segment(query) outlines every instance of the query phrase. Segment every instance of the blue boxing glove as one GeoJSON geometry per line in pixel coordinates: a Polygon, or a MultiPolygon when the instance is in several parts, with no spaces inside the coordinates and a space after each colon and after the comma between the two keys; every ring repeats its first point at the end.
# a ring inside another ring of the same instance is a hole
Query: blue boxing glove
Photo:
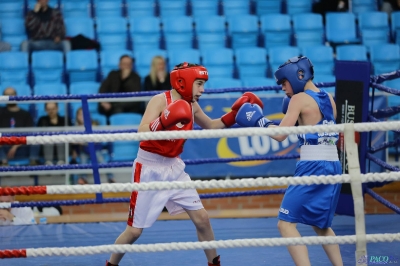
{"type": "Polygon", "coordinates": [[[282,113],[285,114],[286,114],[291,98],[290,98],[287,96],[286,95],[283,99],[282,106],[282,113]]]}
{"type": "Polygon", "coordinates": [[[236,123],[243,127],[267,127],[272,124],[274,123],[264,117],[263,112],[260,106],[256,104],[246,103],[241,106],[241,107],[238,111],[236,117],[236,123]]]}

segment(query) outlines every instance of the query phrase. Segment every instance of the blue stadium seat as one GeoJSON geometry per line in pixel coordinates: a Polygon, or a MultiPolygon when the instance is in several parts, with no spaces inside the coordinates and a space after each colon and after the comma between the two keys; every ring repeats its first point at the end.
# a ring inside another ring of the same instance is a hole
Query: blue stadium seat
{"type": "Polygon", "coordinates": [[[168,64],[169,70],[173,69],[175,65],[185,62],[191,63],[200,64],[200,53],[198,50],[192,49],[177,49],[175,50],[168,50],[167,52],[169,60],[168,59],[168,64]]]}
{"type": "Polygon", "coordinates": [[[302,53],[303,55],[308,57],[311,61],[314,66],[314,71],[316,75],[322,75],[320,74],[327,75],[333,75],[334,62],[333,51],[332,47],[328,46],[321,45],[319,46],[306,47],[302,49],[302,53]]]}
{"type": "Polygon", "coordinates": [[[64,21],[66,29],[66,36],[73,37],[78,35],[81,34],[91,39],[95,39],[94,24],[94,23],[93,19],[89,18],[79,17],[68,17],[70,18],[65,18],[64,21]]]}
{"type": "Polygon", "coordinates": [[[130,31],[132,42],[133,50],[148,49],[159,49],[160,47],[161,32],[160,31],[160,19],[156,17],[136,17],[129,20],[130,27],[130,31]]]}
{"type": "Polygon", "coordinates": [[[28,53],[23,52],[10,51],[12,52],[0,52],[0,83],[10,83],[21,84],[19,83],[25,84],[27,83],[28,71],[29,71],[28,66],[28,53]]]}
{"type": "MultiPolygon", "coordinates": [[[[400,106],[400,97],[396,95],[389,95],[387,96],[388,102],[388,107],[391,107],[400,106]]],[[[400,137],[400,134],[392,131],[388,131],[388,141],[394,141],[400,137]]],[[[393,147],[389,148],[389,154],[398,154],[400,153],[400,149],[397,145],[397,147],[393,147]]],[[[393,121],[399,121],[400,119],[400,114],[396,114],[396,115],[389,117],[388,120],[393,121]]]]}
{"type": "Polygon", "coordinates": [[[201,50],[205,49],[222,48],[226,46],[226,33],[225,18],[221,16],[203,16],[195,18],[195,27],[196,37],[199,49],[201,50]]]}
{"type": "Polygon", "coordinates": [[[391,72],[400,69],[400,50],[399,45],[395,44],[383,44],[379,45],[375,45],[370,47],[370,60],[373,66],[375,75],[378,75],[391,72]]]}
{"type": "MultiPolygon", "coordinates": [[[[57,0],[49,0],[48,3],[48,5],[52,8],[58,8],[59,6],[59,1],[57,0]]],[[[37,2],[37,0],[27,0],[27,6],[28,10],[29,10],[33,9],[35,5],[37,2]]],[[[65,2],[67,0],[60,0],[65,2]]]]}
{"type": "Polygon", "coordinates": [[[159,0],[159,6],[160,16],[163,17],[177,17],[186,16],[187,5],[187,1],[185,0],[159,0]]]}
{"type": "MultiPolygon", "coordinates": [[[[30,96],[32,95],[32,91],[30,86],[27,84],[19,84],[9,83],[5,83],[0,85],[0,94],[2,95],[5,89],[9,87],[10,87],[14,88],[17,94],[17,96],[30,96]]],[[[18,106],[23,109],[27,111],[30,111],[30,108],[31,104],[18,103],[18,106]]],[[[4,108],[5,104],[1,104],[0,106],[4,108]]]]}
{"type": "Polygon", "coordinates": [[[287,14],[292,15],[306,13],[310,13],[312,12],[312,8],[313,0],[286,0],[286,2],[287,14]]]}
{"type": "Polygon", "coordinates": [[[138,73],[140,77],[145,78],[150,72],[151,63],[154,56],[161,56],[166,59],[167,59],[167,51],[158,49],[145,49],[141,50],[134,50],[135,65],[135,69],[137,73],[138,73]]]}
{"type": "Polygon", "coordinates": [[[61,11],[63,15],[64,19],[72,17],[73,18],[81,17],[88,18],[91,16],[91,1],[89,0],[61,0],[61,11]]]}
{"type": "Polygon", "coordinates": [[[232,49],[224,48],[217,48],[215,49],[209,49],[201,50],[200,55],[201,53],[202,59],[202,63],[213,77],[233,77],[234,67],[234,58],[232,49]]]}
{"type": "MultiPolygon", "coordinates": [[[[398,78],[392,80],[388,80],[382,83],[384,85],[388,87],[393,88],[399,90],[400,90],[400,79],[398,78]]],[[[400,97],[396,96],[394,97],[400,98],[400,97]]],[[[400,116],[400,114],[397,115],[400,116]]]]}
{"type": "Polygon", "coordinates": [[[356,43],[360,41],[357,37],[355,16],[353,13],[338,12],[334,13],[326,13],[326,37],[329,42],[336,43],[356,43]]]}
{"type": "Polygon", "coordinates": [[[12,51],[20,51],[20,49],[22,41],[28,40],[27,39],[27,37],[25,27],[25,23],[23,18],[5,18],[0,20],[1,28],[1,39],[6,42],[7,42],[11,45],[12,49],[12,51]]]}
{"type": "Polygon", "coordinates": [[[361,45],[343,45],[336,47],[336,59],[338,60],[359,61],[368,61],[367,54],[367,50],[365,46],[361,45]]]}
{"type": "Polygon", "coordinates": [[[241,88],[242,86],[241,80],[237,79],[230,78],[226,77],[228,78],[210,78],[206,83],[206,88],[207,90],[214,89],[233,88],[241,88]]]}
{"type": "MultiPolygon", "coordinates": [[[[241,78],[242,83],[243,87],[250,87],[248,88],[255,87],[274,86],[278,86],[274,78],[267,78],[263,76],[261,77],[249,77],[241,78]]],[[[262,93],[275,94],[280,93],[280,90],[270,90],[266,91],[262,91],[262,93]]]]}
{"type": "MultiPolygon", "coordinates": [[[[67,88],[65,84],[59,83],[45,83],[43,84],[38,84],[33,87],[33,95],[66,95],[67,93],[67,88]]],[[[36,120],[42,116],[47,115],[45,111],[45,104],[43,103],[38,103],[36,104],[35,105],[36,113],[35,118],[36,116],[36,120]]],[[[66,102],[64,101],[62,102],[58,102],[58,106],[60,116],[65,116],[65,106],[66,102]]]]}
{"type": "Polygon", "coordinates": [[[66,53],[66,69],[69,75],[69,83],[75,82],[82,81],[96,81],[97,74],[98,68],[98,60],[96,51],[92,50],[74,50],[66,53]]]}
{"type": "MultiPolygon", "coordinates": [[[[336,77],[332,74],[331,75],[321,74],[315,73],[313,81],[314,83],[325,82],[334,82],[336,81],[336,77]]],[[[326,89],[328,88],[323,88],[326,89]]]]}
{"type": "MultiPolygon", "coordinates": [[[[92,82],[88,81],[90,82],[77,82],[71,83],[70,88],[69,87],[71,96],[72,95],[95,94],[99,93],[100,83],[95,82],[92,82]]],[[[70,105],[73,117],[75,116],[77,110],[82,106],[81,102],[71,102],[70,105]]],[[[96,102],[88,102],[89,110],[91,114],[91,115],[98,112],[98,103],[96,102]]]]}
{"type": "Polygon", "coordinates": [[[248,0],[222,0],[223,12],[224,16],[228,17],[233,16],[249,15],[250,13],[250,1],[248,0]]]}
{"type": "Polygon", "coordinates": [[[242,79],[246,77],[266,77],[267,71],[267,56],[266,49],[258,47],[249,47],[247,48],[240,48],[235,50],[236,64],[238,68],[240,78],[242,79]]]}
{"type": "Polygon", "coordinates": [[[123,55],[128,55],[133,58],[133,53],[129,50],[121,49],[119,50],[111,50],[101,51],[100,54],[100,71],[103,79],[106,78],[111,70],[117,70],[119,69],[119,65],[120,57],[123,55]]]}
{"type": "Polygon", "coordinates": [[[377,11],[377,1],[375,0],[353,0],[351,1],[352,5],[352,9],[351,9],[353,13],[358,14],[365,13],[363,12],[377,11]]]}
{"type": "Polygon", "coordinates": [[[153,0],[127,0],[127,11],[128,15],[130,18],[137,17],[149,17],[154,16],[155,12],[155,1],[153,0]]]}
{"type": "Polygon", "coordinates": [[[228,19],[228,30],[231,37],[232,44],[232,48],[235,49],[243,47],[253,47],[257,46],[259,30],[258,29],[258,17],[253,15],[242,15],[240,16],[233,16],[228,19]]]}
{"type": "Polygon", "coordinates": [[[283,46],[281,47],[272,47],[268,49],[269,61],[269,63],[272,74],[277,70],[279,66],[286,62],[289,59],[293,57],[298,56],[301,54],[299,47],[283,46]]]}
{"type": "Polygon", "coordinates": [[[126,19],[122,17],[100,17],[96,20],[97,28],[96,26],[97,31],[97,35],[98,39],[101,44],[101,50],[110,50],[127,49],[127,40],[128,35],[127,26],[128,23],[126,19]]]}
{"type": "Polygon", "coordinates": [[[371,45],[381,44],[384,43],[388,43],[390,38],[390,33],[388,20],[388,16],[386,12],[366,12],[358,15],[359,26],[362,42],[365,46],[369,47],[371,45]]]}
{"type": "Polygon", "coordinates": [[[291,31],[290,16],[285,14],[267,14],[269,15],[264,15],[260,17],[261,25],[261,30],[264,36],[264,45],[266,48],[280,46],[286,46],[290,45],[291,35],[291,31]]]}
{"type": "Polygon", "coordinates": [[[25,1],[23,0],[16,0],[14,1],[0,1],[0,17],[1,19],[6,18],[23,18],[24,12],[25,1]]]}
{"type": "Polygon", "coordinates": [[[93,2],[95,13],[96,18],[109,17],[118,17],[122,16],[122,9],[123,5],[122,0],[94,0],[93,2]]]}
{"type": "Polygon", "coordinates": [[[32,54],[32,63],[31,65],[35,84],[48,83],[46,82],[55,83],[63,83],[63,69],[64,71],[63,53],[60,51],[33,51],[32,54]]]}
{"type": "Polygon", "coordinates": [[[322,15],[310,13],[300,14],[293,15],[293,25],[294,35],[296,42],[296,46],[302,48],[308,46],[312,46],[319,45],[323,44],[324,38],[324,28],[322,15]]]}
{"type": "Polygon", "coordinates": [[[394,36],[395,42],[395,43],[400,44],[400,11],[396,11],[391,13],[391,31],[393,38],[394,36]]]}
{"type": "Polygon", "coordinates": [[[219,1],[217,0],[204,0],[200,1],[191,1],[192,9],[192,17],[209,16],[217,16],[218,14],[218,9],[219,1]]]}
{"type": "MultiPolygon", "coordinates": [[[[112,161],[131,161],[135,159],[139,148],[139,141],[116,141],[112,143],[112,153],[111,157],[112,161]]],[[[115,114],[110,117],[110,125],[123,125],[134,126],[132,125],[138,126],[140,123],[143,115],[131,113],[122,113],[120,114],[115,114]]]]}
{"type": "Polygon", "coordinates": [[[274,14],[281,13],[281,7],[282,1],[280,0],[255,0],[256,8],[256,13],[259,17],[260,16],[267,14],[274,14]]]}
{"type": "Polygon", "coordinates": [[[192,48],[193,36],[193,21],[191,17],[183,16],[178,17],[170,16],[162,19],[163,26],[163,30],[165,38],[166,49],[185,49],[192,48]]]}

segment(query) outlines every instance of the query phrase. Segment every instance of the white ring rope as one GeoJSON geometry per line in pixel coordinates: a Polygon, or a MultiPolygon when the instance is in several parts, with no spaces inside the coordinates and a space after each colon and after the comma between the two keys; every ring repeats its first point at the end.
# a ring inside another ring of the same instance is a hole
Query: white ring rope
{"type": "MultiPolygon", "coordinates": [[[[181,250],[210,249],[218,248],[256,247],[267,246],[272,247],[277,246],[300,245],[342,244],[352,244],[356,243],[356,235],[350,235],[348,236],[335,236],[323,237],[317,236],[289,238],[259,238],[247,239],[227,240],[196,242],[160,243],[156,244],[122,245],[106,245],[81,247],[45,248],[32,248],[26,249],[26,253],[27,257],[51,256],[80,256],[107,253],[147,252],[159,252],[181,250]]],[[[394,234],[372,234],[366,235],[366,240],[371,243],[400,241],[400,233],[396,233],[394,234]]]]}
{"type": "MultiPolygon", "coordinates": [[[[288,127],[260,128],[242,128],[224,129],[202,130],[176,131],[144,132],[145,133],[126,133],[104,134],[87,134],[83,135],[79,134],[44,136],[26,136],[26,144],[45,144],[83,142],[110,142],[124,140],[151,140],[174,139],[190,139],[213,138],[228,137],[251,136],[262,136],[284,135],[301,134],[317,132],[344,132],[345,124],[339,124],[335,125],[324,125],[310,126],[288,127]]],[[[394,121],[390,122],[364,123],[354,123],[354,130],[359,132],[396,130],[400,129],[400,122],[394,121]]]]}
{"type": "MultiPolygon", "coordinates": [[[[77,185],[58,185],[46,186],[47,194],[72,194],[91,193],[114,192],[130,192],[135,191],[158,190],[185,189],[199,189],[222,188],[244,188],[270,186],[297,185],[327,184],[348,183],[351,181],[350,175],[346,174],[345,175],[315,176],[294,177],[248,178],[233,180],[209,180],[203,181],[199,180],[186,182],[159,182],[137,183],[120,183],[92,185],[87,185],[83,186],[77,185]]],[[[362,174],[361,177],[362,182],[372,182],[395,181],[400,180],[400,172],[388,172],[386,173],[372,173],[362,174]]]]}

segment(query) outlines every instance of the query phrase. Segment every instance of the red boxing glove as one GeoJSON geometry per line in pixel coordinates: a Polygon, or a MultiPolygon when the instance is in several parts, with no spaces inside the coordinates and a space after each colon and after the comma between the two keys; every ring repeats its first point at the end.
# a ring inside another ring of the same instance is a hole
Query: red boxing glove
{"type": "Polygon", "coordinates": [[[235,119],[238,111],[243,104],[247,103],[256,104],[260,106],[263,110],[263,103],[259,97],[253,93],[251,92],[245,92],[242,96],[235,101],[231,108],[231,111],[227,113],[221,117],[222,122],[224,123],[226,127],[230,127],[234,125],[236,123],[235,119]]]}
{"type": "Polygon", "coordinates": [[[192,112],[190,104],[187,101],[179,99],[167,106],[158,118],[154,120],[150,123],[149,127],[151,131],[157,131],[167,129],[179,123],[185,124],[189,123],[192,119],[192,112]]]}

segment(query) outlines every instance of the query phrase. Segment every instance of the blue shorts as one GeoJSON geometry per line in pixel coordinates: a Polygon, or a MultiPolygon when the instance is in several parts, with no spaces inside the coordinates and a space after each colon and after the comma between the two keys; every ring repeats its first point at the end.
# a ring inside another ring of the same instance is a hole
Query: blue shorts
{"type": "MultiPolygon", "coordinates": [[[[341,188],[341,184],[335,184],[333,185],[304,185],[294,186],[290,185],[287,190],[282,201],[278,216],[279,219],[289,222],[296,223],[300,223],[319,227],[320,228],[327,228],[331,227],[332,221],[336,208],[341,188]]],[[[301,176],[320,175],[333,175],[342,174],[342,169],[339,161],[299,161],[296,166],[295,176],[301,178],[301,176]]]]}

